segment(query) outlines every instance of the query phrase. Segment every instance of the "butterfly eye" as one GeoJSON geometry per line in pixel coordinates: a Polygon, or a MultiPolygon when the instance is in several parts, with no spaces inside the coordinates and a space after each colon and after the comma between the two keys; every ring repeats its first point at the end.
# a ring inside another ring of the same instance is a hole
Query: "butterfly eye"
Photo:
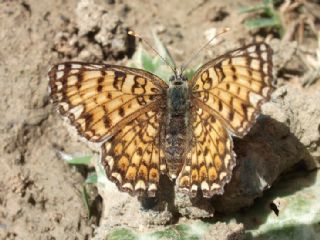
{"type": "Polygon", "coordinates": [[[171,76],[169,79],[170,83],[171,82],[175,80],[175,76],[171,76]]]}
{"type": "Polygon", "coordinates": [[[181,78],[183,81],[187,81],[188,80],[186,76],[182,75],[181,78]]]}

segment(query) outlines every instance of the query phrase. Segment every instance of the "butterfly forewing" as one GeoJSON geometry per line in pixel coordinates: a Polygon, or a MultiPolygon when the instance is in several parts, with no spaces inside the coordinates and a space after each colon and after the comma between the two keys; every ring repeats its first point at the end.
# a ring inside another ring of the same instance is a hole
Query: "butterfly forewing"
{"type": "Polygon", "coordinates": [[[150,73],[136,69],[102,64],[87,64],[73,62],[55,65],[49,72],[51,96],[53,100],[58,106],[59,112],[70,120],[71,124],[77,128],[79,134],[90,141],[99,142],[111,136],[133,119],[148,110],[148,106],[163,101],[163,97],[165,93],[166,84],[150,73]]]}
{"type": "Polygon", "coordinates": [[[219,118],[232,134],[240,137],[245,135],[254,123],[257,116],[260,113],[261,105],[269,99],[273,89],[272,82],[272,49],[266,44],[262,43],[260,44],[253,44],[246,47],[235,50],[224,55],[214,60],[209,62],[199,69],[191,81],[189,86],[192,88],[193,100],[196,105],[205,109],[219,118]]]}

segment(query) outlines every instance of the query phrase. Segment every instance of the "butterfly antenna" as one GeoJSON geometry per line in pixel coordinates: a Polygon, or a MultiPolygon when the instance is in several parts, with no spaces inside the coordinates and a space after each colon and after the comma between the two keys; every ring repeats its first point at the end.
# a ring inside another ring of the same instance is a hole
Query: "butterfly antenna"
{"type": "Polygon", "coordinates": [[[143,42],[158,55],[165,64],[172,70],[175,75],[177,75],[177,71],[176,66],[172,66],[165,58],[161,56],[157,50],[153,47],[152,46],[148,41],[143,38],[138,34],[137,33],[130,30],[129,32],[128,30],[128,34],[135,37],[139,39],[143,42]]]}
{"type": "Polygon", "coordinates": [[[229,28],[224,28],[221,32],[213,36],[207,43],[202,46],[199,50],[192,54],[191,58],[189,60],[186,64],[182,64],[181,67],[181,72],[182,74],[184,70],[185,71],[192,61],[198,56],[200,52],[204,49],[214,40],[219,36],[229,31],[231,29],[229,28]]]}

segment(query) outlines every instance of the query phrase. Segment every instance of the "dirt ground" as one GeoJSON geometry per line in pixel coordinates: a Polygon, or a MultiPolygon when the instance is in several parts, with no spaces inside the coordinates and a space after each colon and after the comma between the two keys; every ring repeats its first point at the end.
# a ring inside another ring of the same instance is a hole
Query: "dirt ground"
{"type": "MultiPolygon", "coordinates": [[[[100,29],[100,38],[91,37],[93,26],[88,30],[80,22],[101,21],[94,11],[86,16],[80,16],[79,12],[87,10],[78,5],[87,1],[69,0],[46,1],[32,0],[0,0],[0,9],[0,155],[0,239],[90,239],[93,235],[96,221],[92,223],[88,218],[81,194],[86,172],[69,166],[58,156],[60,151],[73,155],[80,155],[92,152],[87,145],[70,136],[58,115],[49,101],[47,71],[52,64],[67,60],[79,60],[125,64],[134,51],[134,44],[127,44],[125,33],[129,28],[151,39],[151,30],[156,30],[161,38],[168,47],[178,64],[187,59],[206,42],[205,31],[212,28],[230,27],[231,31],[227,33],[223,44],[205,51],[195,60],[194,64],[222,53],[243,43],[249,43],[256,39],[262,39],[266,34],[249,32],[242,23],[245,16],[238,13],[240,5],[251,5],[258,2],[253,0],[220,1],[190,0],[157,1],[141,0],[120,1],[114,0],[96,0],[95,4],[109,14],[110,21],[115,25],[106,30],[100,29]]],[[[316,46],[316,39],[311,36],[307,41],[309,46],[316,46]]],[[[292,73],[303,75],[303,69],[292,73]]],[[[297,78],[289,83],[299,85],[297,78]]],[[[281,84],[286,84],[283,76],[281,84]]],[[[281,76],[286,74],[280,71],[281,76]]]]}

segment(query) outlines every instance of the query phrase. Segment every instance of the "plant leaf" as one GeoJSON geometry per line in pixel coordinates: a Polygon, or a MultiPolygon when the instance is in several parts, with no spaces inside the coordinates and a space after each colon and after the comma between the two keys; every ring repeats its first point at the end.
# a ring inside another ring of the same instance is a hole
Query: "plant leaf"
{"type": "Polygon", "coordinates": [[[275,19],[277,18],[258,18],[256,19],[250,19],[245,21],[245,25],[250,29],[262,28],[267,27],[279,27],[279,22],[275,19]]]}
{"type": "Polygon", "coordinates": [[[88,175],[85,181],[86,184],[96,184],[98,179],[98,177],[96,173],[92,173],[88,175]]]}
{"type": "Polygon", "coordinates": [[[91,161],[92,157],[93,156],[84,156],[82,157],[76,157],[69,160],[67,160],[65,161],[69,164],[76,165],[89,165],[91,161]]]}

